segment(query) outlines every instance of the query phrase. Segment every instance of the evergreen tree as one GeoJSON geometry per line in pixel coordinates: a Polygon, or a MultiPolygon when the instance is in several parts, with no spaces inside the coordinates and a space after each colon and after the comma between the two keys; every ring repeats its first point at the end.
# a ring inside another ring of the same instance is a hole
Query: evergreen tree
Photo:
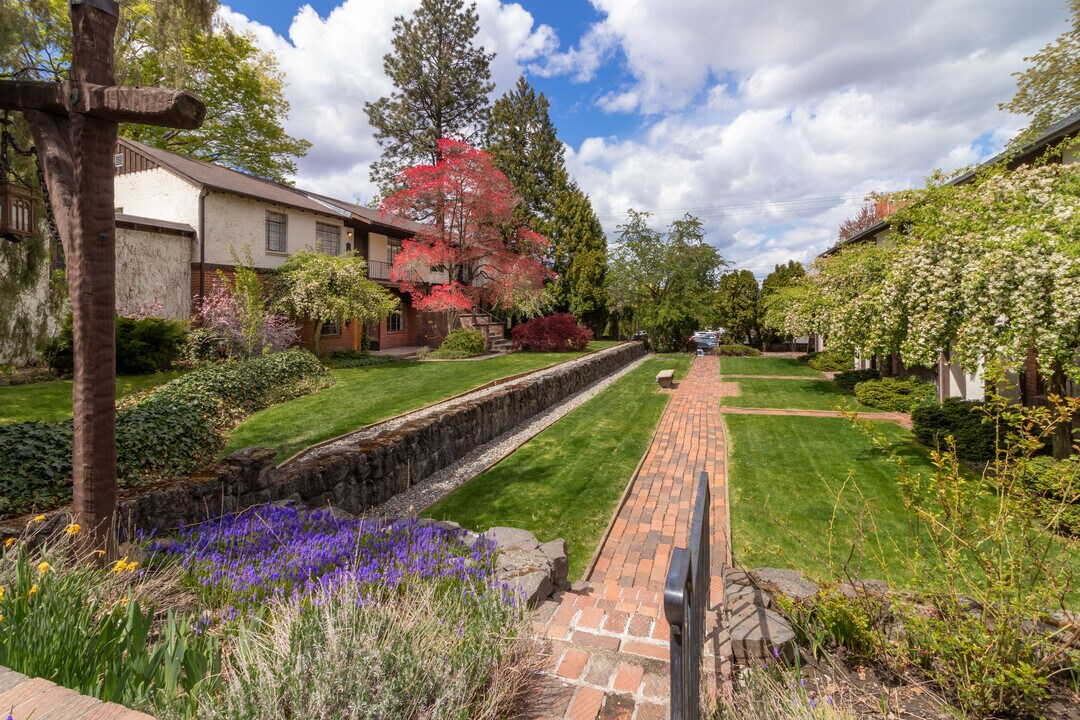
{"type": "Polygon", "coordinates": [[[421,5],[409,20],[399,15],[394,22],[393,52],[384,56],[384,70],[395,86],[394,93],[364,106],[383,156],[371,166],[371,180],[378,184],[384,198],[392,194],[398,174],[406,168],[422,164],[435,165],[439,159],[438,140],[447,138],[472,144],[483,135],[490,110],[488,96],[494,86],[490,79],[490,63],[494,55],[472,45],[479,28],[475,2],[466,8],[462,0],[422,0],[421,5]]]}
{"type": "Polygon", "coordinates": [[[549,104],[543,93],[537,94],[522,75],[514,89],[497,100],[493,107],[487,135],[487,149],[494,156],[496,165],[513,184],[523,201],[519,211],[531,224],[534,230],[550,236],[559,194],[567,189],[567,178],[564,164],[564,150],[549,116],[549,104]]]}
{"type": "Polygon", "coordinates": [[[553,251],[554,269],[558,276],[554,295],[558,309],[568,311],[597,334],[601,333],[606,322],[608,296],[605,283],[608,268],[607,245],[603,229],[589,198],[575,183],[566,182],[556,204],[550,237],[553,251]]]}

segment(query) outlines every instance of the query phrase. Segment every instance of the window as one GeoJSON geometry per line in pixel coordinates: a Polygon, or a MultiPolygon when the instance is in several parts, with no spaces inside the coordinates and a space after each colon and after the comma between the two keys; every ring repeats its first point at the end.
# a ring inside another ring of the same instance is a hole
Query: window
{"type": "Polygon", "coordinates": [[[320,335],[323,336],[336,336],[341,335],[341,330],[339,324],[336,322],[326,322],[322,325],[320,335]]]}
{"type": "Polygon", "coordinates": [[[318,252],[335,256],[340,254],[341,242],[341,227],[322,223],[316,223],[316,248],[318,252]]]}
{"type": "Polygon", "coordinates": [[[394,240],[388,240],[387,249],[388,263],[393,264],[397,255],[400,253],[402,247],[400,240],[394,240]]]}
{"type": "Polygon", "coordinates": [[[286,214],[270,211],[266,211],[266,251],[272,253],[287,253],[287,218],[286,214]]]}
{"type": "Polygon", "coordinates": [[[387,330],[390,332],[398,332],[404,330],[403,314],[400,312],[391,313],[387,319],[387,330]]]}

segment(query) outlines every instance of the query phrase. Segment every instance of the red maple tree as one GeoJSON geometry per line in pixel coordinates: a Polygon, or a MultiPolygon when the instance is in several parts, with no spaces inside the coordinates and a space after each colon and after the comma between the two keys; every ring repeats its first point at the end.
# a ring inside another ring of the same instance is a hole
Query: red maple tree
{"type": "Polygon", "coordinates": [[[391,268],[391,278],[412,295],[416,309],[434,312],[464,312],[476,307],[519,308],[540,297],[544,281],[554,276],[541,260],[549,240],[530,229],[514,224],[513,209],[521,201],[507,177],[495,167],[492,156],[461,141],[443,139],[438,142],[439,161],[434,165],[418,165],[404,171],[399,178],[403,188],[381,203],[381,212],[420,224],[414,238],[403,242],[391,268]],[[430,282],[431,273],[439,273],[442,282],[430,282]]]}

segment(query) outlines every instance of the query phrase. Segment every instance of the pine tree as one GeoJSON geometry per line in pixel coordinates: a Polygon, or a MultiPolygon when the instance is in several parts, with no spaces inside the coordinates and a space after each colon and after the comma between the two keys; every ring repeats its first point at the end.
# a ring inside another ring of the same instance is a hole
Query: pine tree
{"type": "Polygon", "coordinates": [[[496,165],[512,183],[523,200],[520,212],[537,232],[550,236],[559,193],[565,189],[567,182],[564,161],[564,150],[549,116],[549,103],[543,93],[537,94],[523,75],[514,89],[497,100],[494,105],[487,135],[487,149],[495,158],[496,165]]]}
{"type": "Polygon", "coordinates": [[[466,8],[462,0],[422,0],[421,5],[409,20],[399,15],[394,22],[393,52],[384,56],[384,70],[395,86],[394,93],[364,106],[382,152],[381,159],[372,164],[371,179],[378,184],[384,198],[392,194],[398,174],[406,168],[422,164],[435,165],[439,159],[437,142],[444,137],[472,144],[483,136],[490,110],[488,96],[494,86],[490,79],[490,64],[495,55],[472,45],[479,28],[475,2],[466,8]]]}

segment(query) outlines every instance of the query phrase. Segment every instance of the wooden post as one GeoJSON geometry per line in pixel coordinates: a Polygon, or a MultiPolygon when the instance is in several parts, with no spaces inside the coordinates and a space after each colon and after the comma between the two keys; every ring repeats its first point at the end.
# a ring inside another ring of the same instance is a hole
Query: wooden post
{"type": "Polygon", "coordinates": [[[107,558],[115,556],[116,467],[115,414],[115,235],[113,155],[120,121],[193,129],[200,126],[205,116],[205,106],[191,93],[149,88],[114,87],[114,44],[119,11],[117,0],[69,0],[73,33],[72,60],[68,83],[50,83],[19,81],[0,82],[0,109],[21,110],[29,121],[67,261],[67,275],[73,315],[74,386],[73,391],[74,434],[73,451],[74,512],[86,544],[93,549],[105,549],[107,558]]]}

